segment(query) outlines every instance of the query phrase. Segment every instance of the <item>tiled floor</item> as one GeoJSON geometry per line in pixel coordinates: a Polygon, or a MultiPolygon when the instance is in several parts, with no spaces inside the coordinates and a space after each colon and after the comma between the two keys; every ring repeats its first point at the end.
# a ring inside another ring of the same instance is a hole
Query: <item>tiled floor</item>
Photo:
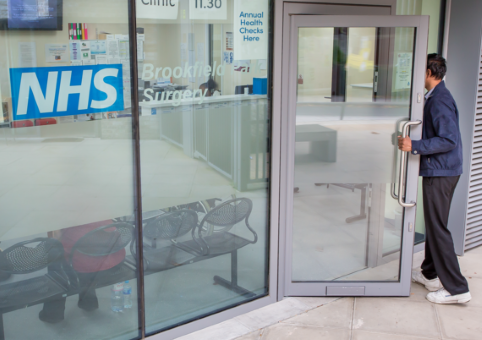
{"type": "MultiPolygon", "coordinates": [[[[459,259],[463,273],[467,277],[473,298],[470,303],[458,305],[435,305],[424,299],[427,292],[423,286],[412,284],[411,296],[407,298],[289,298],[277,303],[238,317],[223,323],[191,334],[177,340],[282,340],[286,339],[319,340],[422,340],[426,339],[477,340],[482,339],[482,247],[470,251],[459,259]]],[[[423,255],[418,253],[414,255],[414,266],[419,267],[423,255]]]]}

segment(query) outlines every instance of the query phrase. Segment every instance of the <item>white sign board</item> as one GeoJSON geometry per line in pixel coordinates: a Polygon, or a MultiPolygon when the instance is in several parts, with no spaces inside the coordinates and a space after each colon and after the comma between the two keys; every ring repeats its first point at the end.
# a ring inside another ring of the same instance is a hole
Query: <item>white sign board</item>
{"type": "Polygon", "coordinates": [[[218,20],[227,20],[227,5],[228,0],[189,0],[189,18],[192,19],[218,20]]]}
{"type": "Polygon", "coordinates": [[[137,18],[156,19],[170,19],[175,20],[178,18],[179,8],[179,0],[136,0],[136,10],[137,18]]]}
{"type": "Polygon", "coordinates": [[[268,0],[243,0],[243,1],[234,1],[234,48],[236,61],[237,60],[267,59],[268,39],[268,0]]]}

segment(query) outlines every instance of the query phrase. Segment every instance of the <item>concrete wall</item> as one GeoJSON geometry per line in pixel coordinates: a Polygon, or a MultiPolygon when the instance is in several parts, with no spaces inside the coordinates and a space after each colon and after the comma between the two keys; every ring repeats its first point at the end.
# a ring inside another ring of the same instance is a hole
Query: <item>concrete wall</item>
{"type": "Polygon", "coordinates": [[[464,149],[464,170],[455,193],[449,219],[449,227],[453,236],[457,254],[463,254],[464,250],[465,226],[468,195],[469,177],[473,136],[474,132],[475,106],[477,90],[479,63],[481,52],[481,43],[482,1],[478,0],[452,0],[448,49],[448,70],[446,82],[457,103],[460,114],[460,127],[464,149]]]}

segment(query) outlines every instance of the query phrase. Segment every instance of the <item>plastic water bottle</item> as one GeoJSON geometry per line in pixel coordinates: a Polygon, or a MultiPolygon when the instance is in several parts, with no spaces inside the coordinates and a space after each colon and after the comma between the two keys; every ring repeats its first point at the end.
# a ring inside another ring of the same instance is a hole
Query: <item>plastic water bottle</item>
{"type": "Polygon", "coordinates": [[[129,281],[125,281],[123,288],[123,299],[124,307],[125,309],[132,308],[132,288],[129,284],[129,281]]]}
{"type": "Polygon", "coordinates": [[[124,308],[124,299],[123,295],[124,283],[116,283],[118,284],[114,284],[111,290],[111,308],[113,312],[122,312],[124,308]]]}

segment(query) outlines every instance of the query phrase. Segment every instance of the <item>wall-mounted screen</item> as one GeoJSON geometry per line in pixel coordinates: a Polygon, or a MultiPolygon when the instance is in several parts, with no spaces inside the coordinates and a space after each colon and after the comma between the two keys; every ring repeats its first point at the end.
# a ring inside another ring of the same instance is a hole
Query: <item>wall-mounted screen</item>
{"type": "Polygon", "coordinates": [[[62,30],[62,0],[0,0],[0,30],[62,30]]]}

